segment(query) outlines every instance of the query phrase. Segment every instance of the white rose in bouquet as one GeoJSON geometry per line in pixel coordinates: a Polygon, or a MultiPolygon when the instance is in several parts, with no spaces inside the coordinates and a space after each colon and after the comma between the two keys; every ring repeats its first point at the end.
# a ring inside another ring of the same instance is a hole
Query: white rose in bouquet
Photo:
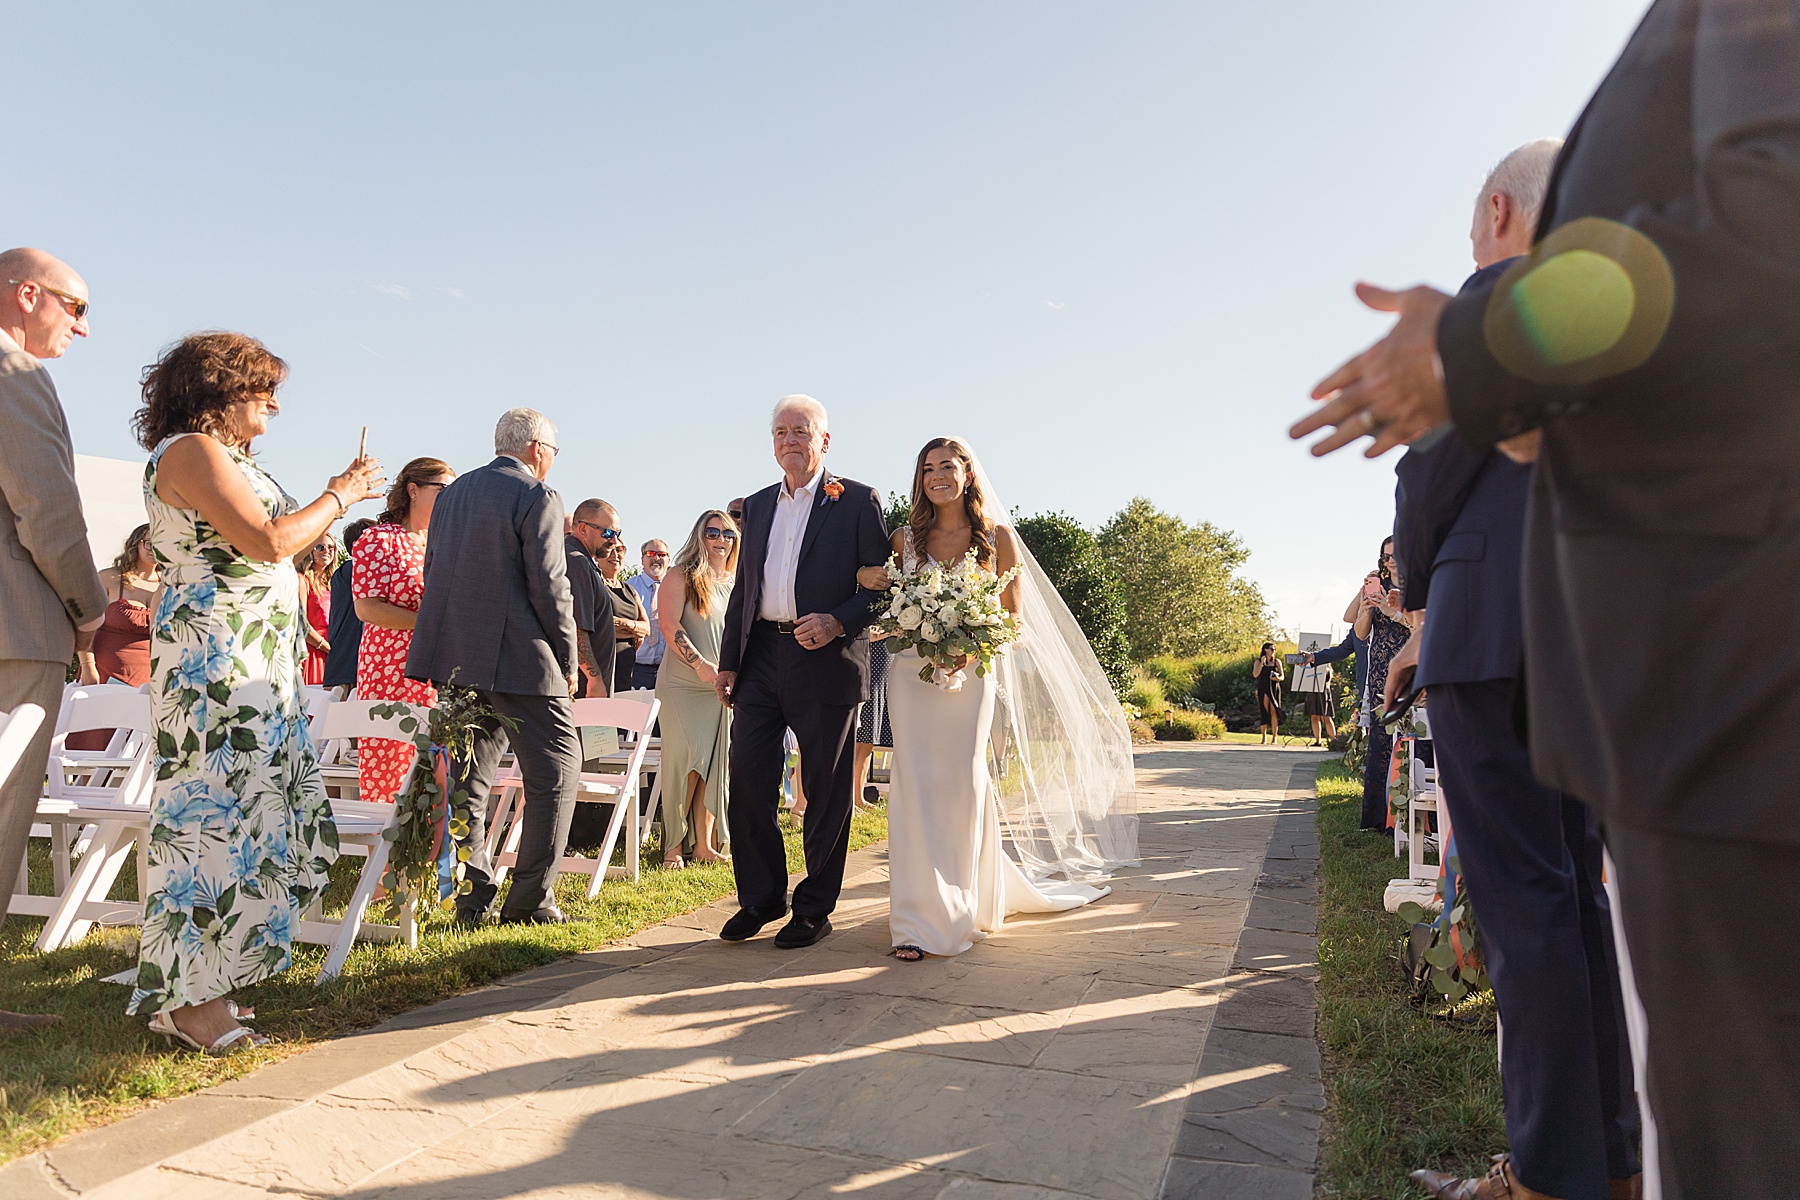
{"type": "Polygon", "coordinates": [[[923,621],[919,631],[921,637],[930,642],[938,642],[943,634],[942,626],[935,620],[928,620],[923,621]]]}
{"type": "Polygon", "coordinates": [[[900,629],[909,630],[917,629],[924,619],[924,613],[917,605],[906,607],[896,615],[896,619],[900,629]]]}

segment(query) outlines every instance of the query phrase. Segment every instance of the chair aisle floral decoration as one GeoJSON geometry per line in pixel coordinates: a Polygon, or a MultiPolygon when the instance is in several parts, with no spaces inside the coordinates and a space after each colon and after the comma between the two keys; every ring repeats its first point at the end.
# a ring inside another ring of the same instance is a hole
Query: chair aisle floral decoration
{"type": "MultiPolygon", "coordinates": [[[[418,765],[410,772],[405,788],[396,795],[396,823],[383,834],[390,841],[389,858],[381,883],[394,913],[410,903],[419,916],[430,907],[451,908],[456,897],[468,893],[473,887],[465,878],[465,865],[472,852],[468,840],[472,829],[471,794],[450,786],[450,763],[470,756],[476,732],[495,723],[515,724],[497,712],[477,691],[448,682],[438,689],[438,702],[424,727],[410,714],[398,721],[400,731],[409,735],[418,754],[418,765]]],[[[409,706],[397,702],[370,707],[374,717],[394,717],[406,712],[409,706]]]]}

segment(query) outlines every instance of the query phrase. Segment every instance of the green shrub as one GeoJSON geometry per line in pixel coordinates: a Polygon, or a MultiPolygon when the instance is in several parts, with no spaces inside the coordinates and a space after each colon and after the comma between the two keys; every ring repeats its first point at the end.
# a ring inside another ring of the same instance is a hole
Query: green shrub
{"type": "Polygon", "coordinates": [[[1144,713],[1153,715],[1161,713],[1169,704],[1164,684],[1160,679],[1146,674],[1140,670],[1124,697],[1125,703],[1134,705],[1144,713]]]}
{"type": "Polygon", "coordinates": [[[1192,697],[1195,678],[1195,665],[1198,660],[1170,655],[1158,655],[1141,664],[1139,668],[1141,676],[1154,680],[1161,684],[1164,694],[1177,703],[1184,703],[1192,697]]]}
{"type": "Polygon", "coordinates": [[[1162,720],[1158,721],[1153,727],[1157,740],[1173,741],[1216,740],[1226,732],[1225,722],[1216,714],[1209,712],[1179,709],[1169,709],[1162,720]]]}

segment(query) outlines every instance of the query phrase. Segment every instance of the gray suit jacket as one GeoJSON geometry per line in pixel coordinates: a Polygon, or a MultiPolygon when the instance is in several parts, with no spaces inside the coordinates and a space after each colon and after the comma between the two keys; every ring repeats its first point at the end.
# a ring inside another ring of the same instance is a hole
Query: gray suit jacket
{"type": "Polygon", "coordinates": [[[438,496],[433,510],[424,567],[424,590],[407,662],[407,676],[506,693],[566,697],[575,662],[576,627],[563,547],[563,508],[559,495],[512,457],[504,456],[461,476],[438,496]]]}
{"type": "Polygon", "coordinates": [[[5,334],[0,334],[0,594],[7,598],[4,619],[0,619],[0,659],[68,662],[73,656],[75,627],[100,617],[108,604],[91,555],[74,472],[71,440],[64,412],[47,371],[5,334]]]}

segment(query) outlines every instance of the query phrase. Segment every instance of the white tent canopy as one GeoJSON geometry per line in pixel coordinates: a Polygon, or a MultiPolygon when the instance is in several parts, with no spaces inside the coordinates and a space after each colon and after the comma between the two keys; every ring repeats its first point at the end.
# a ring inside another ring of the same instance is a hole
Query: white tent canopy
{"type": "Polygon", "coordinates": [[[120,552],[131,531],[147,520],[143,494],[144,462],[120,460],[75,454],[75,473],[91,550],[97,568],[109,565],[120,552]]]}

